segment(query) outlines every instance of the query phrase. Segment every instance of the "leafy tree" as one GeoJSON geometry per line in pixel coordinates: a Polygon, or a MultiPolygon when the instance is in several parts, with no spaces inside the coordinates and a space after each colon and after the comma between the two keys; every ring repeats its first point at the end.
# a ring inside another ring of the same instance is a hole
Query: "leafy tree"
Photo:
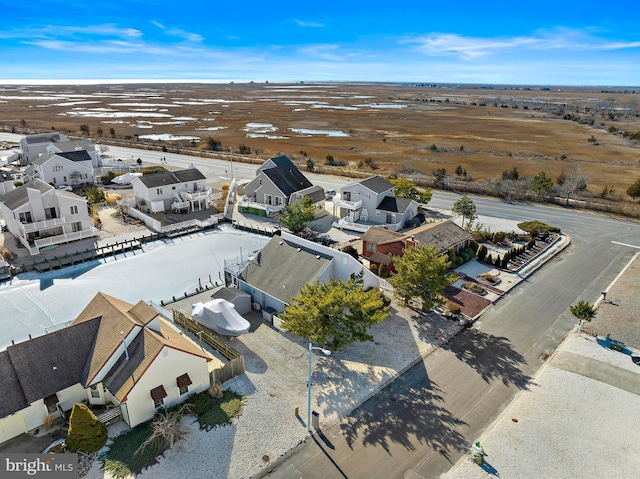
{"type": "Polygon", "coordinates": [[[240,144],[238,148],[240,154],[250,154],[251,152],[251,148],[248,146],[244,144],[240,144]]]}
{"type": "Polygon", "coordinates": [[[88,136],[90,135],[90,128],[88,124],[81,124],[80,127],[80,131],[84,134],[88,136]]]}
{"type": "Polygon", "coordinates": [[[503,171],[502,176],[503,179],[517,181],[519,178],[519,173],[517,167],[514,166],[511,170],[507,170],[503,171]]]}
{"type": "Polygon", "coordinates": [[[110,131],[110,135],[113,139],[115,136],[115,130],[112,126],[109,131],[110,131]]]}
{"type": "Polygon", "coordinates": [[[99,136],[102,137],[103,135],[103,129],[100,127],[98,127],[96,131],[99,136]]]}
{"type": "Polygon", "coordinates": [[[104,192],[105,191],[101,189],[96,187],[89,187],[86,192],[87,200],[89,204],[97,204],[105,201],[106,197],[104,192]]]}
{"type": "Polygon", "coordinates": [[[408,198],[413,200],[420,204],[426,204],[430,202],[432,197],[431,189],[428,188],[423,191],[418,190],[414,183],[407,179],[403,178],[398,178],[389,180],[394,186],[394,197],[408,198]]]}
{"type": "Polygon", "coordinates": [[[336,351],[348,344],[358,341],[372,341],[373,337],[368,331],[370,327],[383,321],[389,317],[389,301],[380,290],[373,288],[365,291],[363,281],[363,272],[353,277],[347,282],[332,277],[328,283],[321,283],[318,279],[315,283],[305,285],[297,296],[287,305],[281,317],[286,328],[293,333],[336,351]]]}
{"type": "Polygon", "coordinates": [[[353,245],[349,244],[348,244],[341,249],[341,251],[348,254],[357,260],[359,259],[359,255],[358,251],[353,245]]]}
{"type": "Polygon", "coordinates": [[[142,165],[143,162],[142,162],[141,158],[137,158],[136,162],[138,166],[142,165]]]}
{"type": "Polygon", "coordinates": [[[553,185],[552,179],[548,177],[544,171],[541,171],[540,173],[532,178],[530,185],[531,190],[538,194],[540,196],[550,193],[553,185]]]}
{"type": "Polygon", "coordinates": [[[640,178],[636,180],[636,182],[631,185],[626,191],[627,194],[634,200],[640,197],[640,178]]]}
{"type": "Polygon", "coordinates": [[[101,176],[101,182],[105,185],[111,184],[112,180],[116,176],[114,172],[110,171],[108,171],[108,172],[101,176]]]}
{"type": "Polygon", "coordinates": [[[327,154],[326,157],[326,164],[330,166],[334,166],[335,164],[335,159],[332,154],[327,154]]]}
{"type": "Polygon", "coordinates": [[[310,158],[308,158],[306,164],[308,171],[312,172],[313,171],[314,171],[315,164],[313,160],[310,158]]]}
{"type": "Polygon", "coordinates": [[[570,306],[570,311],[579,321],[580,327],[584,321],[589,322],[596,316],[597,310],[592,305],[585,301],[581,299],[577,304],[570,306]]]}
{"type": "Polygon", "coordinates": [[[423,246],[411,247],[404,250],[403,256],[392,256],[396,273],[390,277],[389,281],[394,288],[394,294],[406,306],[412,298],[418,297],[422,299],[422,309],[427,312],[437,305],[442,304],[444,300],[441,295],[445,287],[451,284],[455,281],[452,275],[447,275],[447,269],[452,266],[447,257],[440,254],[436,247],[423,246]]]}
{"type": "Polygon", "coordinates": [[[465,194],[453,204],[452,212],[457,215],[462,216],[463,219],[462,226],[464,229],[464,219],[468,219],[470,223],[477,217],[476,212],[476,207],[475,205],[469,196],[465,194]]]}
{"type": "Polygon", "coordinates": [[[76,403],[73,407],[69,421],[69,425],[67,439],[67,446],[71,452],[76,452],[79,450],[89,453],[97,451],[105,445],[107,440],[107,430],[105,425],[98,421],[97,417],[93,413],[87,406],[81,403],[76,403]]]}
{"type": "Polygon", "coordinates": [[[313,221],[315,217],[315,210],[312,199],[308,196],[304,196],[300,201],[296,201],[287,206],[282,209],[281,214],[280,221],[294,233],[298,233],[304,230],[309,222],[313,221]]]}

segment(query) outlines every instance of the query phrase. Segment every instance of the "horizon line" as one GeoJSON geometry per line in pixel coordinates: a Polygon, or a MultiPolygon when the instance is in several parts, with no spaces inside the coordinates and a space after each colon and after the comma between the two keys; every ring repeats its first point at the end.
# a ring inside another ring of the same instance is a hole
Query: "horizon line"
{"type": "Polygon", "coordinates": [[[412,81],[394,80],[378,81],[356,80],[259,80],[239,79],[235,80],[193,79],[0,79],[0,86],[8,85],[21,86],[31,86],[98,85],[137,84],[258,84],[316,84],[339,83],[380,84],[395,84],[420,85],[424,84],[466,86],[488,85],[495,86],[542,87],[608,88],[636,88],[640,90],[640,86],[607,84],[566,84],[560,83],[556,84],[532,83],[507,83],[473,82],[427,81],[412,81]]]}

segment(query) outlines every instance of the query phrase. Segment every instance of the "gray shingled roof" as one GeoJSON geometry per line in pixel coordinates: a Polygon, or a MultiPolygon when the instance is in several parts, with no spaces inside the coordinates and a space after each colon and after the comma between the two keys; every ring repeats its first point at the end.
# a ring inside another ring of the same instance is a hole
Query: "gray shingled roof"
{"type": "Polygon", "coordinates": [[[82,149],[86,149],[86,147],[90,147],[94,144],[88,139],[83,139],[79,140],[59,141],[55,142],[55,146],[59,151],[64,152],[74,151],[79,147],[82,149]]]}
{"type": "Polygon", "coordinates": [[[4,195],[0,198],[0,202],[4,203],[9,209],[14,210],[29,202],[27,188],[36,189],[43,193],[51,190],[55,190],[52,186],[38,179],[33,180],[24,184],[4,195]]]}
{"type": "Polygon", "coordinates": [[[198,169],[193,168],[171,172],[167,172],[155,173],[138,177],[147,188],[154,188],[168,185],[177,184],[206,179],[206,178],[198,169]]]}
{"type": "Polygon", "coordinates": [[[319,186],[314,185],[309,187],[302,190],[295,192],[303,197],[309,196],[314,204],[327,199],[323,188],[319,186]]]}
{"type": "Polygon", "coordinates": [[[91,161],[91,158],[86,150],[76,150],[72,151],[58,153],[57,155],[75,162],[84,161],[91,161]]]}
{"type": "Polygon", "coordinates": [[[47,397],[75,384],[81,383],[83,369],[93,347],[100,322],[100,317],[89,321],[71,326],[10,346],[0,354],[0,376],[3,380],[3,393],[0,397],[0,417],[19,411],[32,402],[47,397]],[[8,382],[14,387],[7,387],[8,382]]]}
{"type": "Polygon", "coordinates": [[[213,299],[224,299],[230,302],[239,297],[244,297],[251,296],[246,293],[236,288],[223,287],[210,296],[213,299]]]}
{"type": "Polygon", "coordinates": [[[378,176],[374,176],[360,181],[359,183],[376,193],[381,193],[386,191],[395,186],[384,178],[378,176]]]}
{"type": "Polygon", "coordinates": [[[47,133],[45,134],[41,134],[29,135],[25,136],[25,139],[28,144],[49,143],[53,143],[61,140],[61,135],[58,133],[47,133]]]}
{"type": "Polygon", "coordinates": [[[376,209],[382,211],[391,212],[404,213],[413,200],[405,198],[389,197],[384,197],[376,209]]]}
{"type": "Polygon", "coordinates": [[[250,261],[240,275],[240,278],[252,286],[286,303],[299,294],[302,287],[317,280],[333,259],[327,255],[303,248],[285,241],[279,236],[274,236],[254,259],[250,261]]]}
{"type": "Polygon", "coordinates": [[[287,199],[292,193],[314,186],[285,155],[271,159],[277,166],[273,168],[266,169],[261,171],[286,195],[287,199]]]}
{"type": "Polygon", "coordinates": [[[447,221],[427,224],[407,232],[406,237],[408,238],[413,236],[418,241],[419,245],[435,246],[441,252],[447,251],[450,248],[471,239],[472,235],[453,222],[449,220],[447,221]]]}

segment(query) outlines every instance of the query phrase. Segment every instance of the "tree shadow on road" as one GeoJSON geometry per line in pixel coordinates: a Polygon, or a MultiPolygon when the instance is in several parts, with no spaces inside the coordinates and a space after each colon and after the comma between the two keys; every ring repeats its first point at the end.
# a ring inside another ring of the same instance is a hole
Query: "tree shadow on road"
{"type": "Polygon", "coordinates": [[[386,389],[359,408],[341,423],[341,429],[350,447],[360,440],[364,446],[382,447],[387,453],[391,454],[390,448],[392,444],[398,444],[409,450],[416,450],[415,442],[429,445],[451,463],[450,452],[455,451],[459,452],[468,449],[469,445],[458,429],[467,425],[464,421],[452,415],[444,406],[445,400],[439,387],[429,379],[425,370],[424,377],[409,387],[399,385],[386,389]]]}
{"type": "Polygon", "coordinates": [[[527,364],[525,358],[515,350],[509,340],[505,337],[499,337],[474,329],[468,329],[442,347],[454,353],[458,359],[466,363],[478,373],[488,383],[494,380],[500,380],[506,386],[513,385],[520,389],[525,390],[529,389],[531,377],[524,374],[521,370],[521,366],[527,364]]]}

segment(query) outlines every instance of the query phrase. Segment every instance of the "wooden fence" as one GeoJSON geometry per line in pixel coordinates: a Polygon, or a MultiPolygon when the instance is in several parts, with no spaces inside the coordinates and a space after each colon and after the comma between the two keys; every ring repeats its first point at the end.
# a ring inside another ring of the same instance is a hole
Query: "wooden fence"
{"type": "Polygon", "coordinates": [[[212,331],[198,323],[192,319],[187,317],[179,311],[173,310],[173,317],[174,323],[180,325],[212,347],[230,361],[222,367],[214,370],[210,374],[210,378],[211,384],[220,384],[245,372],[244,357],[234,349],[225,343],[212,331]]]}

